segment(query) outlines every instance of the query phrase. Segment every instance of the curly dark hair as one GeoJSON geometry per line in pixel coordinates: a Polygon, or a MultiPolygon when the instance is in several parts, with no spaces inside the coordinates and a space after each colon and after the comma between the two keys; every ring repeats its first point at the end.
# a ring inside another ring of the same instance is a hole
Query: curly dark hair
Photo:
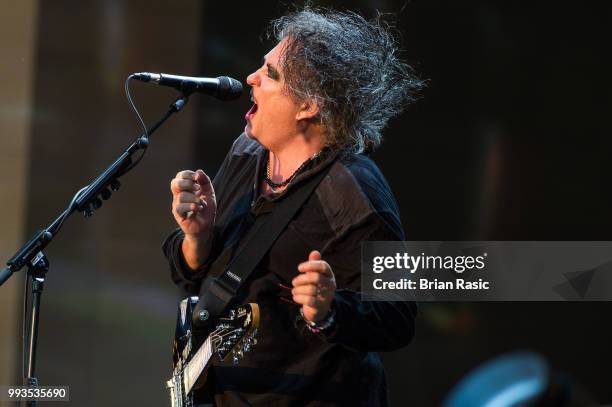
{"type": "Polygon", "coordinates": [[[381,142],[381,131],[386,125],[389,119],[399,114],[406,105],[416,100],[418,92],[424,85],[412,68],[398,57],[398,43],[390,26],[384,22],[381,15],[369,22],[357,14],[307,6],[303,10],[296,11],[272,21],[267,34],[279,41],[286,39],[287,45],[283,53],[281,67],[284,72],[287,89],[297,102],[311,98],[317,102],[319,109],[319,118],[326,131],[326,146],[357,153],[373,151],[381,142]]]}

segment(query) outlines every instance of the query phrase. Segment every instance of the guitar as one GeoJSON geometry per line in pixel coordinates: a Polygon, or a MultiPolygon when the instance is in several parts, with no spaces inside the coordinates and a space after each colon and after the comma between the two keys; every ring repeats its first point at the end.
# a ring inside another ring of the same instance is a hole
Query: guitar
{"type": "Polygon", "coordinates": [[[174,366],[172,378],[167,381],[166,386],[170,391],[171,407],[194,407],[193,392],[193,387],[212,359],[215,355],[221,360],[225,360],[231,352],[234,365],[238,363],[245,353],[249,351],[257,343],[255,338],[259,324],[260,315],[258,305],[254,303],[247,304],[231,310],[225,316],[218,319],[215,329],[207,337],[197,351],[192,351],[196,348],[192,330],[192,316],[193,310],[198,301],[198,296],[192,296],[180,301],[173,351],[173,362],[174,366]]]}

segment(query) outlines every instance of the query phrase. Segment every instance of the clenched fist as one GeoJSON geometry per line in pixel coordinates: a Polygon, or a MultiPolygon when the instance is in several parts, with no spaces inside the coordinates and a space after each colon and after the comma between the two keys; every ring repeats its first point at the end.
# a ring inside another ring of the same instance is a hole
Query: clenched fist
{"type": "Polygon", "coordinates": [[[214,190],[210,179],[202,170],[192,171],[186,170],[179,172],[171,182],[171,189],[173,197],[172,208],[172,212],[177,223],[186,235],[201,236],[210,232],[215,220],[216,212],[216,200],[214,190]]]}
{"type": "Polygon", "coordinates": [[[172,206],[172,213],[177,223],[184,233],[183,252],[185,259],[191,268],[195,269],[201,264],[207,255],[212,242],[212,232],[215,220],[217,207],[215,195],[211,179],[201,170],[194,171],[186,170],[178,172],[170,184],[173,197],[172,206]]]}

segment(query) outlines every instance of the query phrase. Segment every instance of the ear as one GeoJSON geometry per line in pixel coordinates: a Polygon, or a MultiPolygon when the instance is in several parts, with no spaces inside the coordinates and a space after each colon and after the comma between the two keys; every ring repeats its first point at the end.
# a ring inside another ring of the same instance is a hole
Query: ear
{"type": "Polygon", "coordinates": [[[298,111],[296,115],[296,120],[300,121],[301,120],[310,120],[317,116],[319,112],[318,104],[312,99],[307,99],[301,103],[298,111]]]}

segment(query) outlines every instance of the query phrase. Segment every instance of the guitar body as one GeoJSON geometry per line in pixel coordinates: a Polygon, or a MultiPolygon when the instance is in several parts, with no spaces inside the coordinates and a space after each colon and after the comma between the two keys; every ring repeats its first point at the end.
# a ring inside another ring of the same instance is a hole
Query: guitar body
{"type": "Polygon", "coordinates": [[[198,296],[192,296],[182,300],[179,305],[173,350],[173,373],[171,378],[167,381],[166,386],[170,391],[171,407],[194,407],[193,393],[195,382],[204,383],[206,369],[213,357],[217,357],[221,360],[225,360],[231,352],[234,364],[237,364],[244,354],[249,351],[256,342],[255,336],[258,328],[260,315],[258,305],[253,303],[240,306],[231,310],[216,321],[214,330],[206,334],[194,336],[192,325],[192,317],[194,308],[198,302],[198,296]]]}

